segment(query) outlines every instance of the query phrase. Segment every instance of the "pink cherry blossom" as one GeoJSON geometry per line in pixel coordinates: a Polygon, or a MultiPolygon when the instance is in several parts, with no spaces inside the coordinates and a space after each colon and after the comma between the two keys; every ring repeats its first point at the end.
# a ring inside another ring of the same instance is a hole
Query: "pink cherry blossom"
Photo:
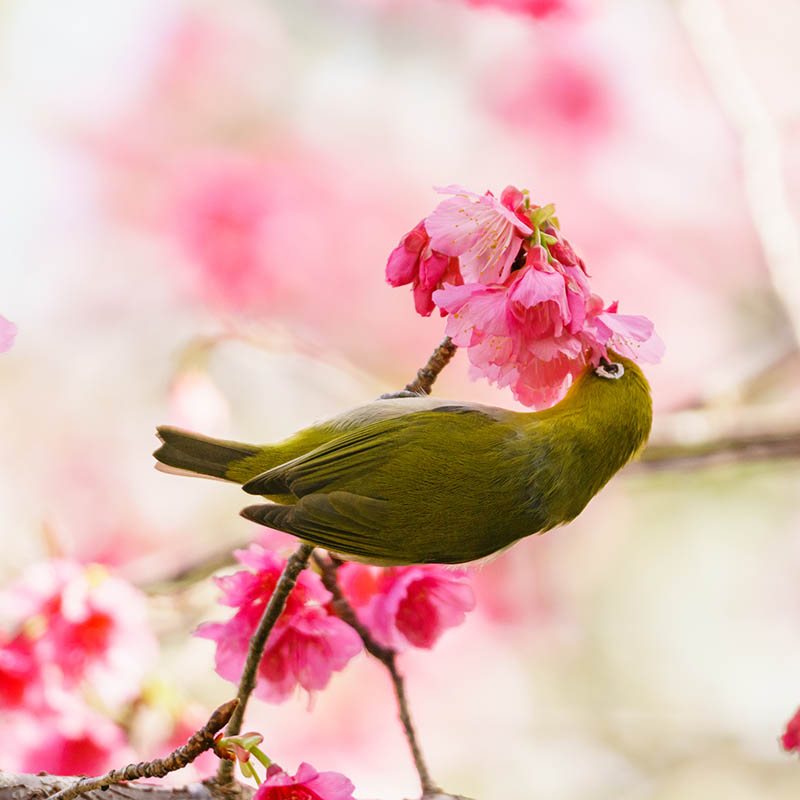
{"type": "Polygon", "coordinates": [[[788,752],[800,752],[800,709],[798,709],[794,716],[789,721],[781,738],[782,747],[788,752]]]}
{"type": "Polygon", "coordinates": [[[67,560],[54,559],[29,566],[13,585],[0,594],[0,606],[29,640],[31,654],[37,663],[47,665],[50,670],[57,669],[65,686],[72,687],[87,681],[105,703],[117,705],[130,699],[138,692],[142,678],[157,654],[157,643],[148,623],[144,596],[127,582],[113,575],[100,564],[83,565],[67,560]]]}
{"type": "Polygon", "coordinates": [[[17,326],[12,322],[0,315],[0,353],[4,353],[10,349],[17,333],[17,326]]]}
{"type": "Polygon", "coordinates": [[[618,87],[619,81],[606,57],[577,31],[560,26],[557,35],[537,38],[524,47],[529,56],[524,70],[515,68],[518,62],[512,54],[500,60],[486,73],[482,94],[488,107],[521,133],[535,136],[538,146],[552,153],[567,154],[572,161],[587,155],[608,139],[623,115],[623,101],[618,87]]]}
{"type": "Polygon", "coordinates": [[[470,4],[479,7],[485,7],[494,6],[507,12],[530,16],[536,19],[541,19],[571,10],[571,4],[563,0],[467,0],[470,4]]]}
{"type": "Polygon", "coordinates": [[[513,187],[507,187],[500,201],[488,192],[482,196],[458,185],[435,189],[440,193],[456,195],[439,204],[432,214],[423,221],[434,249],[449,256],[458,257],[462,276],[466,280],[489,284],[502,282],[507,278],[525,236],[532,234],[534,230],[516,213],[518,208],[510,206],[512,202],[520,203],[522,195],[513,187]]]}
{"type": "Polygon", "coordinates": [[[201,280],[194,283],[205,292],[208,300],[236,308],[244,308],[262,300],[273,282],[265,254],[265,228],[267,216],[275,204],[269,189],[269,179],[260,165],[230,156],[215,154],[204,160],[200,159],[185,164],[176,176],[172,199],[171,228],[190,265],[200,273],[201,280]]]}
{"type": "Polygon", "coordinates": [[[101,774],[113,767],[123,765],[134,760],[134,753],[128,744],[123,730],[109,719],[88,707],[78,696],[50,686],[46,701],[41,707],[14,711],[0,715],[0,750],[3,754],[3,768],[25,772],[45,771],[56,775],[101,774]]]}
{"type": "Polygon", "coordinates": [[[490,286],[467,284],[461,287],[446,287],[434,295],[434,300],[450,312],[446,331],[455,343],[467,347],[473,377],[483,376],[501,386],[510,386],[519,401],[535,407],[547,407],[562,397],[571,380],[585,365],[582,355],[584,344],[578,336],[585,314],[582,286],[538,257],[540,248],[534,248],[533,263],[514,273],[506,285],[490,286]]]}
{"type": "Polygon", "coordinates": [[[562,234],[553,204],[542,207],[530,203],[527,193],[508,185],[498,200],[489,191],[483,196],[456,185],[436,190],[456,196],[444,201],[410,233],[392,253],[387,271],[392,283],[419,281],[420,265],[425,258],[434,259],[433,253],[456,259],[456,267],[447,271],[460,279],[451,282],[441,266],[435,273],[435,280],[425,281],[424,314],[435,304],[447,318],[446,331],[455,344],[467,350],[472,378],[484,377],[501,387],[509,387],[520,402],[538,408],[548,407],[562,398],[575,378],[590,364],[596,364],[611,351],[639,361],[657,362],[665,350],[650,321],[643,317],[618,314],[616,304],[605,309],[601,299],[592,293],[585,264],[562,234]]]}
{"type": "Polygon", "coordinates": [[[586,277],[579,266],[554,268],[547,262],[535,262],[514,273],[505,285],[466,284],[458,287],[448,286],[434,293],[434,301],[450,313],[445,330],[457,345],[466,347],[473,378],[484,377],[502,387],[509,386],[520,403],[537,408],[549,407],[563,397],[572,381],[590,363],[596,364],[612,350],[634,360],[656,362],[662,357],[664,348],[650,321],[643,317],[616,314],[616,304],[604,310],[600,298],[589,293],[586,277]]]}
{"type": "Polygon", "coordinates": [[[379,643],[397,650],[403,650],[410,646],[431,649],[446,629],[462,624],[467,612],[473,609],[475,603],[473,590],[466,578],[466,572],[452,570],[436,565],[425,565],[382,569],[349,562],[341,567],[339,573],[344,592],[356,610],[359,618],[368,628],[379,643]]]}
{"type": "MultiPolygon", "coordinates": [[[[317,576],[307,571],[302,573],[287,602],[286,608],[269,636],[258,671],[256,695],[269,702],[283,702],[298,685],[309,691],[323,689],[328,683],[333,672],[341,670],[363,647],[356,631],[323,608],[332,598],[317,576]]],[[[239,681],[246,658],[250,639],[255,631],[285,563],[284,559],[258,545],[253,545],[246,550],[234,553],[238,560],[253,571],[242,571],[215,580],[223,591],[221,603],[238,609],[233,617],[226,623],[204,623],[197,628],[196,635],[216,641],[216,670],[222,677],[235,683],[239,681]]]]}
{"type": "Polygon", "coordinates": [[[617,313],[618,302],[590,316],[586,328],[591,331],[595,339],[603,342],[604,346],[627,358],[648,363],[657,363],[663,357],[665,349],[664,343],[655,332],[653,323],[645,317],[636,315],[622,315],[617,313]]]}
{"type": "Polygon", "coordinates": [[[304,762],[299,765],[296,775],[291,776],[275,764],[269,767],[266,777],[257,791],[253,800],[353,800],[354,785],[348,778],[340,773],[331,771],[319,772],[308,763],[304,762]]]}
{"type": "Polygon", "coordinates": [[[22,632],[9,641],[4,641],[4,635],[0,631],[0,708],[7,710],[31,704],[32,695],[40,695],[41,671],[33,652],[30,638],[22,632]]]}
{"type": "Polygon", "coordinates": [[[392,286],[399,286],[412,283],[415,309],[421,316],[429,316],[435,307],[431,297],[434,290],[441,287],[445,281],[457,285],[463,282],[458,266],[458,259],[433,250],[430,245],[430,238],[422,221],[413,229],[403,236],[399,244],[390,254],[386,268],[386,279],[392,286]]]}

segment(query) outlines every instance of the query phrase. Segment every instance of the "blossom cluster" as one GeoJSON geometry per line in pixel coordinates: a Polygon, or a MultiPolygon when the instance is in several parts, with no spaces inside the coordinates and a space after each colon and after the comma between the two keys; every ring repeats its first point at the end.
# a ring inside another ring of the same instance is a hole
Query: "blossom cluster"
{"type": "Polygon", "coordinates": [[[45,770],[57,774],[98,773],[117,761],[123,763],[132,756],[122,729],[95,708],[117,709],[137,696],[144,674],[157,653],[157,643],[147,623],[144,598],[137,590],[99,564],[82,565],[62,558],[31,565],[12,585],[0,593],[0,616],[8,626],[0,630],[0,736],[5,759],[3,767],[31,771],[45,770]]]}
{"type": "MultiPolygon", "coordinates": [[[[432,565],[389,568],[385,569],[349,563],[339,569],[342,588],[361,621],[381,644],[399,650],[412,646],[431,648],[446,629],[462,623],[466,612],[474,608],[474,594],[463,574],[432,565]]],[[[301,574],[282,614],[269,636],[258,670],[255,694],[268,702],[283,702],[298,686],[310,692],[325,688],[334,672],[342,670],[362,648],[360,636],[334,613],[331,603],[332,597],[317,574],[307,570],[301,574]]],[[[239,681],[252,637],[285,564],[285,559],[259,544],[253,544],[246,550],[235,551],[237,561],[249,568],[215,580],[223,593],[221,603],[238,609],[227,622],[207,622],[198,627],[196,635],[216,641],[216,671],[224,678],[235,683],[239,681]]]]}
{"type": "Polygon", "coordinates": [[[388,257],[386,278],[393,287],[411,283],[417,312],[427,317],[437,306],[442,316],[448,316],[446,331],[455,344],[467,349],[472,377],[484,377],[501,387],[509,386],[520,403],[539,408],[548,407],[562,398],[572,381],[589,364],[597,365],[609,350],[635,360],[657,362],[663,354],[663,344],[646,317],[619,314],[617,302],[607,305],[591,289],[586,266],[561,233],[553,204],[542,207],[531,204],[527,193],[509,185],[497,199],[490,191],[482,195],[455,185],[436,190],[450,196],[406,235],[388,257]]]}

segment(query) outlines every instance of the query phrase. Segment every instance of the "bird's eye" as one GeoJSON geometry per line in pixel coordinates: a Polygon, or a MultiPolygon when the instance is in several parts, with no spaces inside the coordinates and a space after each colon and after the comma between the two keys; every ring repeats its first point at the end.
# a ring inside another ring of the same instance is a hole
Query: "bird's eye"
{"type": "Polygon", "coordinates": [[[613,362],[607,362],[603,361],[595,370],[595,374],[602,378],[613,379],[619,379],[624,373],[624,367],[621,363],[613,362]]]}

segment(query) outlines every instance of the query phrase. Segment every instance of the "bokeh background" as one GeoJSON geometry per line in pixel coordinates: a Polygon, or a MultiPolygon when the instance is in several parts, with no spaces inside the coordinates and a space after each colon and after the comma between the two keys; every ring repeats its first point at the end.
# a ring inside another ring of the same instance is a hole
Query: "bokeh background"
{"type": "MultiPolygon", "coordinates": [[[[479,191],[526,186],[536,203],[556,202],[563,230],[587,262],[597,291],[625,312],[650,316],[668,347],[663,363],[648,370],[657,409],[653,443],[683,458],[626,469],[568,528],[523,542],[473,574],[479,607],[431,651],[403,655],[411,699],[433,775],[447,788],[480,799],[616,800],[797,798],[800,763],[779,749],[778,738],[800,699],[800,462],[775,455],[769,443],[800,429],[800,264],[797,223],[800,206],[800,9],[790,0],[776,0],[758,9],[743,0],[425,0],[64,0],[8,0],[0,10],[0,198],[0,312],[20,327],[16,343],[1,359],[0,582],[8,585],[28,565],[57,555],[106,565],[147,592],[150,622],[161,643],[135,708],[112,712],[139,757],[151,757],[182,724],[187,731],[233,691],[213,670],[213,643],[188,635],[201,620],[224,617],[214,585],[191,570],[215,564],[258,532],[237,515],[243,499],[231,486],[169,477],[152,470],[153,426],[165,422],[250,441],[268,441],[408,382],[444,334],[441,319],[416,317],[408,291],[388,288],[382,272],[389,250],[439,201],[430,186],[457,182],[479,191]],[[761,446],[759,460],[728,453],[703,462],[692,454],[719,440],[746,435],[761,446]]],[[[311,701],[301,694],[279,707],[254,702],[246,726],[265,733],[267,753],[291,770],[302,760],[349,775],[361,796],[395,800],[418,793],[385,673],[363,654],[311,701]]],[[[470,380],[461,353],[436,384],[436,394],[516,407],[510,394],[470,380]]]]}

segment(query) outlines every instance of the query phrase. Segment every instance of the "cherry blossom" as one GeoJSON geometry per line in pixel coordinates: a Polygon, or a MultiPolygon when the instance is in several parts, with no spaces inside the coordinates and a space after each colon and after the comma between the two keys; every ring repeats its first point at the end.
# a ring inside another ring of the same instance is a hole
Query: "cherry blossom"
{"type": "Polygon", "coordinates": [[[40,666],[35,659],[30,638],[22,632],[8,641],[4,640],[4,635],[0,631],[0,708],[7,709],[18,708],[30,703],[33,696],[40,694],[41,671],[40,666]]]}
{"type": "Polygon", "coordinates": [[[446,282],[458,285],[463,282],[458,265],[458,259],[433,250],[430,245],[430,237],[425,229],[423,220],[402,238],[398,246],[392,251],[387,262],[386,273],[387,281],[395,287],[412,283],[415,309],[421,316],[429,316],[435,307],[432,298],[432,293],[446,282]]]}
{"type": "MultiPolygon", "coordinates": [[[[311,692],[325,688],[333,672],[341,670],[363,648],[358,634],[344,622],[329,613],[324,606],[331,598],[318,576],[307,571],[302,573],[287,602],[286,608],[270,634],[258,670],[255,694],[268,702],[281,702],[289,697],[297,685],[311,692]]],[[[223,592],[222,604],[237,608],[235,615],[225,623],[211,622],[200,625],[195,635],[216,641],[216,670],[222,677],[235,683],[239,681],[246,658],[251,637],[255,631],[286,561],[257,544],[236,553],[237,560],[251,569],[215,580],[223,592]]]]}
{"type": "Polygon", "coordinates": [[[508,276],[524,237],[533,233],[532,228],[516,213],[523,195],[513,187],[507,187],[499,201],[489,192],[481,195],[459,186],[450,186],[436,189],[440,193],[456,195],[441,202],[430,216],[424,220],[425,228],[431,238],[431,248],[448,256],[458,257],[463,278],[467,281],[477,281],[487,284],[504,281],[508,276]]]}
{"type": "Polygon", "coordinates": [[[784,749],[788,752],[800,752],[800,709],[798,709],[794,716],[789,721],[786,726],[784,733],[781,738],[781,743],[784,749]]]}
{"type": "Polygon", "coordinates": [[[176,175],[170,217],[171,229],[190,265],[199,272],[197,284],[211,301],[235,308],[245,308],[263,297],[272,282],[264,247],[266,219],[275,202],[269,190],[269,179],[260,166],[231,156],[216,154],[208,158],[191,161],[176,175]]]}
{"type": "Polygon", "coordinates": [[[107,704],[116,705],[131,699],[139,689],[142,678],[157,654],[157,643],[148,623],[144,597],[139,591],[98,564],[84,565],[64,559],[54,559],[32,565],[0,595],[0,606],[28,641],[26,646],[36,663],[46,665],[50,671],[56,670],[66,687],[74,687],[84,682],[90,683],[94,692],[107,704]]]}
{"type": "Polygon", "coordinates": [[[275,764],[269,767],[266,777],[256,793],[254,800],[353,800],[354,785],[348,778],[340,773],[331,771],[319,772],[308,763],[304,762],[299,765],[296,775],[291,776],[275,764]]]}
{"type": "Polygon", "coordinates": [[[388,568],[384,569],[349,562],[340,568],[339,575],[343,590],[360,618],[380,644],[399,651],[410,647],[431,648],[447,628],[458,626],[464,621],[466,612],[472,610],[475,604],[474,594],[464,572],[433,565],[388,568]]]}
{"type": "Polygon", "coordinates": [[[387,275],[393,285],[412,282],[425,293],[416,310],[427,315],[435,305],[447,316],[446,333],[456,345],[466,349],[472,378],[485,378],[501,387],[510,387],[517,400],[530,407],[547,408],[562,398],[575,378],[587,367],[613,352],[638,361],[658,362],[665,348],[646,317],[619,314],[616,303],[605,308],[602,300],[592,292],[586,267],[562,232],[552,204],[541,207],[531,203],[527,193],[512,186],[505,187],[499,200],[489,192],[481,195],[457,185],[436,190],[455,196],[441,202],[433,212],[405,236],[388,260],[387,275]],[[426,260],[437,264],[431,279],[422,277],[426,260]],[[444,257],[451,259],[445,270],[444,257]]]}
{"type": "Polygon", "coordinates": [[[25,772],[45,771],[57,775],[100,774],[111,768],[134,761],[134,755],[121,728],[105,716],[87,706],[80,697],[54,686],[49,686],[42,706],[20,709],[0,715],[0,750],[3,754],[3,768],[25,772]]]}
{"type": "Polygon", "coordinates": [[[529,16],[537,19],[541,19],[571,11],[573,5],[565,0],[468,0],[469,4],[479,7],[488,7],[492,6],[507,12],[529,16]]]}

